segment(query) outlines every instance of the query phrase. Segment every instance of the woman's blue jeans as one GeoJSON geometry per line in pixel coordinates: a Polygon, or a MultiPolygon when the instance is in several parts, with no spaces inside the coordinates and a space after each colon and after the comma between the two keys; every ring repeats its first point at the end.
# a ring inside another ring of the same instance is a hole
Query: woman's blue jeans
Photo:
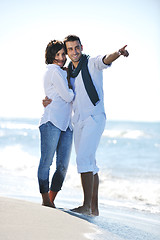
{"type": "Polygon", "coordinates": [[[55,153],[56,151],[56,169],[51,182],[50,190],[56,192],[60,191],[64,180],[66,175],[67,170],[70,157],[71,150],[72,144],[72,137],[73,133],[72,132],[69,128],[65,131],[62,131],[58,128],[54,126],[51,122],[47,122],[47,123],[41,125],[39,129],[40,129],[41,143],[41,156],[39,165],[38,170],[38,178],[40,193],[47,193],[49,190],[49,180],[50,166],[52,165],[53,159],[55,153]]]}

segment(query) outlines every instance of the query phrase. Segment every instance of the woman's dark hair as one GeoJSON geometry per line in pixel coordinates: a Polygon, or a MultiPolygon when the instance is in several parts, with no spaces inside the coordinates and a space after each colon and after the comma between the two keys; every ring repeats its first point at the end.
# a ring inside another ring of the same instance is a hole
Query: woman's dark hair
{"type": "Polygon", "coordinates": [[[69,35],[66,37],[65,38],[63,42],[65,47],[65,50],[67,55],[66,42],[72,41],[71,42],[75,41],[79,41],[80,45],[82,45],[81,42],[80,38],[78,36],[74,35],[69,35]]]}
{"type": "Polygon", "coordinates": [[[45,63],[48,64],[52,64],[55,59],[55,56],[57,52],[63,48],[65,49],[63,42],[57,40],[53,40],[49,42],[46,48],[45,53],[45,63]]]}

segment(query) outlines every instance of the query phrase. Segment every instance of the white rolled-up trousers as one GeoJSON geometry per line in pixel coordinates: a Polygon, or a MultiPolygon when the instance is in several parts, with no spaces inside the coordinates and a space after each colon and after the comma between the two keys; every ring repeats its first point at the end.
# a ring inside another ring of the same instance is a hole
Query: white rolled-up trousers
{"type": "Polygon", "coordinates": [[[104,130],[106,121],[106,117],[104,113],[100,113],[102,114],[88,116],[88,118],[82,121],[78,121],[78,122],[74,124],[74,142],[76,154],[77,169],[78,173],[80,173],[93,172],[94,176],[99,170],[99,169],[96,162],[96,151],[98,147],[102,134],[104,130]]]}

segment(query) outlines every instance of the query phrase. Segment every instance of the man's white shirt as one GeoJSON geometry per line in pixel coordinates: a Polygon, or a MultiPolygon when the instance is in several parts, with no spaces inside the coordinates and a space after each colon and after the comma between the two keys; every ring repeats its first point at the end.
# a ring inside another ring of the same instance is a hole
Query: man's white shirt
{"type": "Polygon", "coordinates": [[[88,63],[88,69],[92,79],[94,85],[97,91],[100,101],[97,103],[95,107],[90,100],[85,88],[82,77],[81,72],[78,75],[75,79],[71,78],[71,83],[75,94],[75,98],[73,102],[73,111],[74,113],[72,119],[73,124],[79,121],[82,121],[92,115],[97,115],[103,113],[105,114],[104,103],[103,82],[103,72],[102,70],[107,68],[111,65],[108,65],[104,64],[102,60],[104,56],[98,56],[94,58],[89,58],[88,63]]]}

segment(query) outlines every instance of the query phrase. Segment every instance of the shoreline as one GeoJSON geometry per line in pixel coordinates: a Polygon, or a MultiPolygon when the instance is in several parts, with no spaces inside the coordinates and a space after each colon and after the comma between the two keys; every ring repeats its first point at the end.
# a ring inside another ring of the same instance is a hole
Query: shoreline
{"type": "Polygon", "coordinates": [[[104,207],[99,217],[92,217],[70,212],[68,209],[60,208],[55,209],[42,206],[40,203],[31,201],[26,199],[15,198],[0,195],[0,212],[1,216],[0,221],[0,239],[7,240],[37,240],[35,239],[44,240],[68,240],[72,239],[81,240],[85,240],[89,239],[94,240],[134,240],[132,239],[141,240],[160,240],[160,214],[153,214],[133,209],[131,210],[123,208],[108,206],[104,207]]]}
{"type": "Polygon", "coordinates": [[[81,240],[93,239],[97,232],[96,226],[84,220],[77,217],[73,216],[58,209],[53,209],[48,207],[44,207],[39,204],[30,202],[23,200],[9,198],[0,196],[0,216],[1,214],[0,223],[0,239],[7,240],[37,240],[35,239],[42,240],[68,240],[72,239],[81,240]]]}

